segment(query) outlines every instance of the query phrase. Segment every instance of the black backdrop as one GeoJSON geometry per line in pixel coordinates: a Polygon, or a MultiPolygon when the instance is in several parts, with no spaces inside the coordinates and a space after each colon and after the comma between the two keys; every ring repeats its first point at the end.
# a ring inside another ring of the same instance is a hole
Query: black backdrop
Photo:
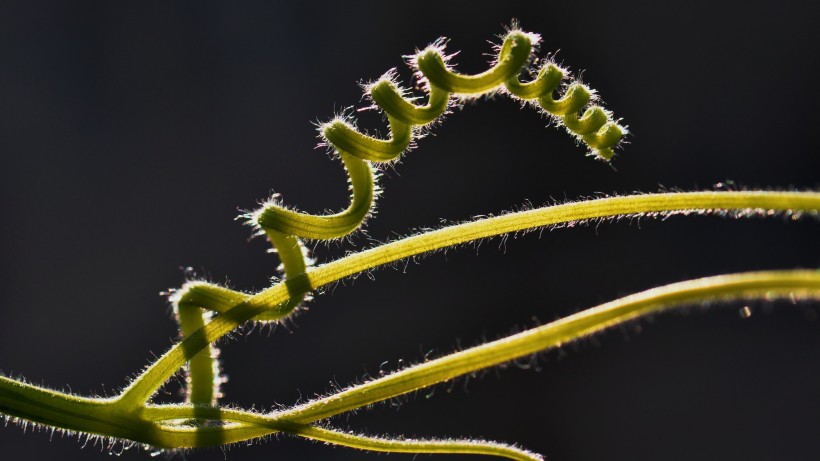
{"type": "MultiPolygon", "coordinates": [[[[401,57],[443,35],[451,37],[460,70],[476,72],[486,68],[487,42],[514,18],[544,37],[544,48],[583,76],[635,133],[612,168],[584,157],[580,147],[533,112],[503,98],[467,106],[451,116],[385,177],[378,215],[368,225],[368,238],[383,240],[440,222],[511,209],[529,200],[536,204],[602,192],[656,191],[661,185],[700,190],[729,179],[744,187],[818,188],[816,65],[820,38],[811,2],[484,2],[154,2],[6,2],[0,6],[0,262],[0,368],[5,373],[81,394],[110,395],[175,339],[175,327],[160,291],[182,284],[186,265],[201,276],[247,290],[264,289],[277,264],[264,243],[233,218],[274,190],[305,211],[339,210],[347,202],[341,166],[316,149],[313,123],[361,100],[356,83],[403,64],[401,57]]],[[[540,372],[510,368],[412,397],[398,409],[387,405],[332,421],[334,426],[375,434],[484,437],[523,444],[556,460],[619,459],[810,459],[816,453],[820,408],[820,327],[815,305],[752,305],[752,317],[740,319],[738,304],[707,311],[698,308],[645,320],[539,357],[540,372]]],[[[226,402],[264,409],[321,393],[407,361],[492,339],[636,291],[689,278],[737,271],[818,266],[817,220],[727,220],[715,217],[675,217],[663,222],[647,220],[555,231],[436,254],[402,270],[383,270],[320,295],[290,328],[241,336],[221,345],[229,380],[226,402]]],[[[185,456],[190,460],[413,459],[410,455],[376,455],[285,438],[262,444],[198,451],[185,456]]],[[[10,427],[0,429],[0,459],[109,459],[101,447],[10,427]]],[[[318,246],[315,253],[321,262],[372,244],[361,234],[349,245],[318,246]]],[[[382,127],[376,115],[363,114],[362,125],[382,127]]],[[[144,449],[125,452],[126,459],[148,459],[144,449]]]]}

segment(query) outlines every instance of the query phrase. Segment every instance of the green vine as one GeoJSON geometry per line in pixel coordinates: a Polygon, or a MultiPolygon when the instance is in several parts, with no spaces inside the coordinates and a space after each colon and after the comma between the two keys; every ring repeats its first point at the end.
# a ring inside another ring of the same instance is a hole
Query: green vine
{"type": "Polygon", "coordinates": [[[784,214],[795,216],[820,212],[820,193],[747,191],[664,193],[610,197],[562,204],[485,218],[414,235],[315,266],[301,239],[325,240],[341,238],[359,229],[371,213],[379,190],[372,164],[393,161],[409,149],[415,140],[460,100],[495,93],[505,94],[539,108],[584,144],[593,157],[609,162],[626,131],[606,110],[595,104],[595,92],[579,82],[562,83],[569,74],[551,62],[542,63],[525,82],[520,79],[535,63],[534,52],[540,37],[514,28],[505,35],[492,68],[477,75],[461,75],[452,68],[442,40],[416,53],[410,62],[427,94],[427,103],[418,104],[410,91],[399,86],[393,71],[365,87],[367,95],[386,117],[391,135],[383,139],[363,134],[349,117],[339,117],[319,127],[323,139],[341,159],[350,180],[351,200],[347,209],[332,215],[310,215],[285,207],[275,198],[244,218],[261,234],[266,235],[281,259],[284,280],[253,296],[203,281],[188,282],[171,296],[182,339],[112,398],[77,397],[0,375],[0,413],[12,420],[168,449],[192,448],[241,442],[281,432],[340,445],[375,451],[493,455],[518,460],[541,460],[542,456],[512,445],[480,440],[417,440],[356,435],[324,426],[328,418],[569,342],[640,316],[688,304],[743,299],[775,299],[820,300],[820,271],[770,271],[709,277],[650,289],[521,333],[410,367],[286,410],[261,413],[219,405],[221,376],[214,343],[248,321],[277,322],[292,314],[312,292],[340,280],[417,255],[481,239],[581,221],[630,216],[665,216],[678,213],[712,213],[738,216],[784,214]],[[187,371],[185,403],[160,406],[151,402],[152,395],[182,367],[187,371]]]}

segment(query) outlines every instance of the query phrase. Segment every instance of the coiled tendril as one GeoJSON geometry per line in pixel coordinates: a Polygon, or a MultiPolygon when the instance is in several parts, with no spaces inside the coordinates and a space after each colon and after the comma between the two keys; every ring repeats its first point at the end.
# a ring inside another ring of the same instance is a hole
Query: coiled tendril
{"type": "Polygon", "coordinates": [[[532,81],[522,82],[518,77],[533,59],[533,50],[540,40],[538,35],[512,29],[504,39],[494,65],[488,71],[475,75],[463,75],[456,72],[448,64],[449,57],[444,54],[444,43],[441,39],[418,53],[409,61],[428,93],[427,104],[418,106],[406,90],[397,85],[393,72],[389,72],[365,88],[369,97],[386,116],[389,124],[390,136],[384,140],[361,133],[351,121],[338,117],[320,127],[321,136],[340,157],[348,173],[352,197],[350,206],[340,213],[329,215],[312,215],[296,212],[271,201],[250,216],[251,222],[267,233],[274,232],[309,239],[335,239],[350,234],[362,224],[372,207],[377,190],[370,162],[389,162],[395,160],[411,146],[414,138],[420,134],[420,128],[433,123],[449,109],[454,95],[463,98],[474,98],[491,93],[502,92],[520,100],[533,103],[557,120],[590,149],[593,155],[604,160],[612,159],[615,148],[627,130],[612,120],[611,113],[596,105],[579,114],[594,98],[595,92],[580,82],[570,83],[561,96],[556,99],[555,94],[568,73],[549,61],[542,66],[532,81]]]}
{"type": "MultiPolygon", "coordinates": [[[[610,112],[597,105],[590,105],[595,99],[595,91],[577,81],[563,86],[563,92],[557,96],[568,73],[549,60],[541,66],[530,81],[522,82],[520,78],[534,60],[534,51],[541,39],[538,35],[511,28],[497,48],[497,57],[489,70],[475,75],[458,74],[449,63],[451,56],[444,54],[445,42],[442,38],[409,58],[409,63],[427,94],[427,104],[417,104],[410,91],[401,87],[391,70],[365,88],[366,94],[387,118],[390,134],[386,140],[370,136],[358,130],[354,121],[342,116],[320,126],[320,135],[340,158],[348,175],[351,200],[347,209],[335,214],[313,215],[293,210],[281,205],[276,195],[256,211],[245,216],[249,223],[267,237],[280,257],[286,282],[304,274],[312,262],[300,239],[329,240],[344,237],[358,229],[370,213],[379,192],[372,164],[393,161],[409,149],[425,128],[439,120],[458,99],[477,98],[486,94],[502,93],[535,106],[563,126],[589,149],[590,154],[605,161],[610,160],[626,129],[613,120],[610,112]]],[[[203,309],[219,312],[247,299],[249,295],[205,282],[191,282],[182,287],[173,301],[183,335],[187,335],[200,328],[205,322],[203,309]]],[[[195,404],[214,405],[219,394],[217,351],[211,344],[190,361],[188,372],[188,400],[195,404]]],[[[295,289],[288,306],[256,316],[255,321],[275,321],[289,315],[305,298],[307,292],[295,289]]]]}
{"type": "Polygon", "coordinates": [[[816,216],[820,207],[819,193],[754,191],[670,193],[601,198],[506,214],[427,232],[353,254],[307,271],[312,262],[300,239],[335,239],[357,230],[369,214],[378,191],[371,163],[392,161],[408,149],[424,130],[447,112],[456,98],[473,98],[493,92],[504,93],[542,109],[586,145],[593,155],[608,162],[625,131],[603,108],[592,104],[595,92],[578,82],[569,83],[555,99],[567,73],[549,61],[538,69],[531,81],[522,82],[519,75],[528,68],[540,37],[514,29],[506,34],[493,67],[477,75],[459,75],[449,65],[442,40],[415,54],[410,61],[429,95],[423,106],[397,84],[392,71],[366,87],[367,94],[388,119],[391,135],[386,139],[372,138],[358,131],[350,120],[340,117],[320,127],[321,134],[345,164],[353,196],[349,208],[337,214],[316,216],[293,211],[273,201],[245,217],[271,242],[280,257],[285,280],[253,296],[201,281],[188,282],[171,297],[184,339],[167,351],[113,398],[89,398],[53,391],[0,375],[0,417],[74,431],[170,448],[222,445],[283,432],[330,443],[377,451],[495,455],[519,461],[544,461],[542,456],[512,445],[481,440],[421,440],[364,436],[312,425],[331,416],[364,407],[560,345],[623,322],[688,303],[746,299],[820,299],[820,271],[773,271],[709,277],[647,290],[508,337],[420,363],[285,410],[262,413],[218,406],[220,377],[215,342],[249,319],[273,322],[289,315],[311,290],[379,266],[427,252],[489,237],[586,220],[628,216],[666,216],[671,213],[736,213],[741,216],[783,213],[793,218],[805,212],[816,216]],[[187,361],[189,405],[156,405],[149,402],[158,389],[187,361]],[[215,312],[221,315],[208,322],[208,316],[215,312]]]}

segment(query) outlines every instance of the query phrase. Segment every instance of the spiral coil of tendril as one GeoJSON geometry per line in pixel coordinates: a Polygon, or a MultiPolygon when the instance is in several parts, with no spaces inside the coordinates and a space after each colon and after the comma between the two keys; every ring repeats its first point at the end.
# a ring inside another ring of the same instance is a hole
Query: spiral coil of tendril
{"type": "Polygon", "coordinates": [[[613,148],[625,133],[625,129],[612,120],[610,113],[598,106],[593,106],[578,114],[593,98],[594,92],[582,83],[571,83],[557,100],[554,94],[566,76],[565,71],[550,62],[543,66],[531,82],[522,83],[518,76],[531,60],[532,52],[540,37],[536,35],[513,30],[508,33],[499,49],[496,64],[486,72],[476,75],[462,75],[454,72],[447,64],[442,45],[432,45],[418,53],[411,61],[429,92],[427,105],[416,105],[396,83],[389,73],[367,87],[370,98],[387,117],[390,131],[389,139],[380,139],[363,134],[344,118],[338,118],[321,126],[321,135],[341,158],[350,179],[352,198],[349,208],[334,215],[310,215],[296,212],[270,202],[251,216],[252,222],[267,233],[272,232],[310,239],[332,239],[342,237],[356,230],[366,218],[375,196],[373,174],[369,162],[388,162],[396,159],[408,149],[419,128],[435,121],[449,108],[451,96],[476,97],[503,89],[513,97],[536,104],[548,114],[555,117],[599,158],[609,160],[614,154],[613,148]]]}
{"type": "MultiPolygon", "coordinates": [[[[441,40],[418,52],[410,61],[427,92],[427,104],[417,105],[410,93],[399,86],[391,71],[365,88],[368,96],[387,117],[390,133],[386,140],[364,134],[342,116],[320,126],[321,136],[341,159],[348,175],[352,201],[347,209],[335,214],[313,215],[288,209],[275,201],[270,201],[257,211],[246,216],[251,224],[267,236],[281,260],[286,282],[304,274],[311,262],[300,239],[328,240],[343,237],[357,230],[371,212],[378,190],[371,162],[391,162],[407,151],[422,128],[438,120],[451,106],[454,97],[473,98],[492,93],[501,92],[534,105],[556,120],[589,149],[593,156],[608,161],[614,154],[614,148],[626,133],[626,129],[613,120],[611,112],[592,104],[595,92],[580,82],[569,83],[559,98],[554,97],[568,73],[550,61],[543,65],[531,81],[522,82],[519,77],[533,59],[533,51],[541,38],[537,35],[513,29],[506,34],[494,64],[488,71],[475,75],[462,75],[451,69],[441,40]]],[[[184,336],[198,329],[204,322],[202,309],[221,312],[248,298],[247,294],[203,282],[190,282],[179,291],[174,302],[184,336]]],[[[204,350],[189,363],[189,400],[196,404],[213,404],[218,396],[218,373],[215,348],[204,350]]],[[[292,292],[292,300],[274,313],[260,315],[256,321],[275,321],[285,316],[300,304],[309,288],[292,292]]]]}

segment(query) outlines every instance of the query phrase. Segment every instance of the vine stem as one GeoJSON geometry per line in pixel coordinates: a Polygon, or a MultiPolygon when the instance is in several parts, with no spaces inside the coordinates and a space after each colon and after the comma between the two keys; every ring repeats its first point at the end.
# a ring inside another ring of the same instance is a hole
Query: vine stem
{"type": "Polygon", "coordinates": [[[745,299],[761,299],[820,300],[820,270],[792,270],[756,272],[716,276],[676,283],[631,295],[518,334],[414,366],[288,410],[264,415],[243,410],[185,405],[145,405],[138,413],[118,411],[111,400],[81,398],[0,377],[0,413],[58,427],[122,438],[166,448],[200,447],[249,440],[282,431],[314,439],[368,450],[440,453],[470,453],[495,455],[518,460],[539,460],[539,456],[518,448],[493,442],[448,440],[436,441],[413,441],[351,435],[343,432],[308,426],[312,422],[400,395],[488,367],[496,365],[565,343],[641,316],[688,304],[745,299]],[[218,421],[223,425],[198,427],[162,424],[176,420],[194,418],[218,421]]]}
{"type": "MultiPolygon", "coordinates": [[[[617,217],[667,215],[678,213],[734,213],[754,215],[766,215],[780,213],[818,213],[820,209],[820,193],[809,192],[745,191],[720,191],[716,192],[691,192],[632,195],[581,201],[511,213],[460,224],[412,236],[353,254],[308,270],[303,274],[275,285],[222,312],[203,328],[191,334],[164,354],[131,383],[117,398],[118,404],[125,408],[139,408],[161,385],[198,352],[253,317],[266,312],[269,319],[291,299],[339,280],[413,256],[490,237],[574,222],[617,217]]],[[[283,307],[283,315],[291,311],[283,307]]]]}
{"type": "MultiPolygon", "coordinates": [[[[306,424],[404,394],[486,368],[500,364],[570,342],[641,316],[696,303],[723,302],[742,299],[759,299],[820,300],[820,270],[791,270],[754,272],[715,276],[681,282],[651,289],[615,300],[527,331],[419,364],[291,409],[266,415],[250,414],[240,410],[229,410],[219,415],[222,420],[250,423],[247,427],[225,428],[227,440],[233,442],[259,436],[260,427],[268,427],[271,433],[282,428],[276,424],[306,424]]],[[[191,417],[194,409],[178,406],[148,406],[144,415],[153,419],[173,419],[191,417]]]]}
{"type": "Polygon", "coordinates": [[[461,376],[564,344],[642,316],[687,304],[740,299],[820,299],[820,271],[810,271],[757,272],[710,277],[682,282],[652,289],[616,300],[578,313],[539,327],[433,360],[304,404],[289,410],[273,414],[275,418],[304,423],[308,423],[398,396],[461,376]]]}

